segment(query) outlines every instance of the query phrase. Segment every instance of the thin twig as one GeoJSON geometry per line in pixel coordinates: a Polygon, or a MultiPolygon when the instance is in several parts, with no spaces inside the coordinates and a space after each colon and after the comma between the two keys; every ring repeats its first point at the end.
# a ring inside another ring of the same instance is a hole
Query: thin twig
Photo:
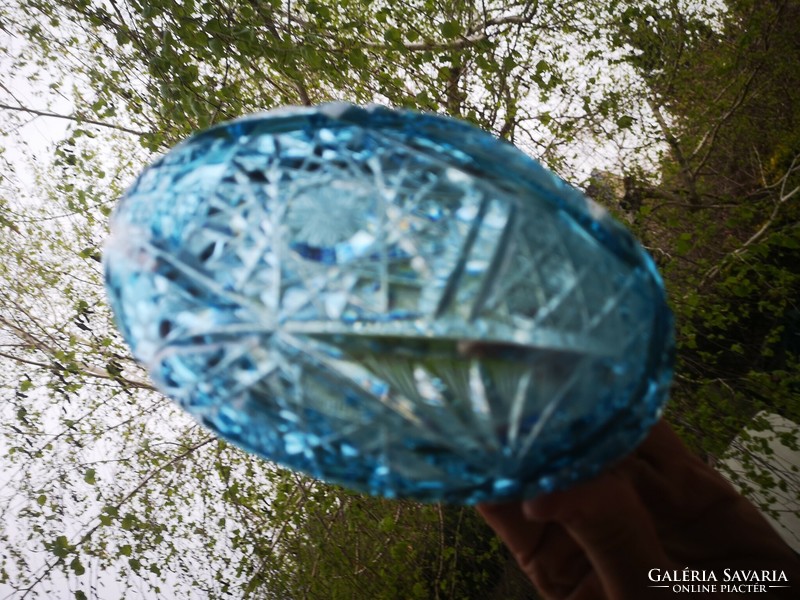
{"type": "Polygon", "coordinates": [[[777,200],[769,217],[757,231],[745,242],[738,248],[729,253],[716,265],[707,271],[701,279],[698,287],[702,287],[708,280],[716,276],[727,263],[732,259],[741,257],[748,249],[751,246],[760,240],[765,235],[776,219],[780,210],[783,205],[800,191],[800,185],[796,186],[793,190],[787,192],[786,187],[788,180],[794,172],[800,170],[800,154],[793,158],[791,165],[782,178],[778,200],[777,200]]]}
{"type": "Polygon", "coordinates": [[[20,106],[11,106],[0,102],[0,109],[23,112],[39,116],[68,120],[80,123],[85,123],[93,125],[112,129],[139,136],[147,135],[146,132],[130,129],[126,127],[110,123],[103,122],[78,115],[66,115],[40,110],[33,109],[20,106]]]}

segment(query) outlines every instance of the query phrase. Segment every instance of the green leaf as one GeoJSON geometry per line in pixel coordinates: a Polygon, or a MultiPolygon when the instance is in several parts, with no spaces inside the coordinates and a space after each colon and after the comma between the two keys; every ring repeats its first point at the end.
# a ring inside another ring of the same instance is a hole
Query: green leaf
{"type": "Polygon", "coordinates": [[[389,533],[395,529],[395,522],[392,515],[388,515],[383,518],[379,524],[379,530],[384,533],[389,533]]]}
{"type": "Polygon", "coordinates": [[[621,129],[627,129],[631,127],[634,122],[634,118],[628,115],[623,116],[618,118],[616,122],[617,126],[621,129]]]}
{"type": "Polygon", "coordinates": [[[121,27],[116,31],[116,36],[117,42],[121,47],[129,43],[130,43],[131,39],[128,31],[125,27],[121,27]]]}
{"type": "Polygon", "coordinates": [[[96,482],[96,471],[94,468],[90,468],[85,472],[84,479],[85,482],[93,486],[96,482]]]}
{"type": "Polygon", "coordinates": [[[127,513],[123,518],[121,524],[122,528],[127,530],[131,530],[135,528],[137,523],[135,516],[131,513],[127,513]]]}
{"type": "Polygon", "coordinates": [[[678,238],[676,245],[676,251],[680,254],[685,254],[691,250],[694,237],[692,233],[686,232],[681,234],[678,238]]]}
{"type": "Polygon", "coordinates": [[[69,555],[72,548],[69,543],[67,537],[62,535],[63,536],[58,536],[51,546],[51,551],[56,557],[60,558],[64,558],[69,555]]]}
{"type": "Polygon", "coordinates": [[[119,513],[117,507],[110,505],[106,505],[102,510],[102,514],[100,518],[102,522],[105,517],[110,521],[119,516],[119,513]]]}
{"type": "Polygon", "coordinates": [[[388,27],[384,33],[384,39],[389,45],[398,46],[402,44],[402,35],[401,31],[397,28],[393,27],[388,27]]]}
{"type": "Polygon", "coordinates": [[[113,361],[111,361],[106,364],[106,369],[108,373],[112,376],[117,376],[121,374],[123,370],[122,366],[117,363],[113,361]]]}
{"type": "Polygon", "coordinates": [[[451,76],[451,69],[447,67],[442,67],[438,69],[437,75],[437,79],[442,82],[445,82],[449,80],[451,76]]]}
{"type": "Polygon", "coordinates": [[[83,591],[79,590],[78,590],[74,592],[75,600],[88,600],[88,599],[86,595],[83,591]]]}
{"type": "Polygon", "coordinates": [[[126,545],[121,546],[119,550],[119,554],[122,556],[129,557],[132,555],[132,547],[128,544],[124,544],[126,545]]]}
{"type": "Polygon", "coordinates": [[[3,214],[0,214],[0,226],[6,227],[10,229],[16,233],[21,235],[21,232],[17,226],[3,214]]]}
{"type": "Polygon", "coordinates": [[[70,566],[77,576],[80,576],[84,574],[86,570],[82,564],[79,557],[76,556],[71,562],[70,566]]]}
{"type": "Polygon", "coordinates": [[[330,20],[332,16],[331,10],[327,6],[321,5],[317,5],[317,11],[316,11],[318,15],[322,21],[326,22],[330,20]]]}
{"type": "Polygon", "coordinates": [[[218,37],[212,37],[209,42],[209,48],[214,56],[219,58],[223,58],[225,54],[225,48],[223,44],[218,37]]]}
{"type": "Polygon", "coordinates": [[[453,39],[457,37],[461,34],[462,30],[461,25],[456,21],[451,20],[443,23],[441,27],[441,32],[442,36],[446,39],[453,39]]]}
{"type": "Polygon", "coordinates": [[[364,54],[363,50],[359,48],[354,48],[349,54],[349,62],[355,69],[365,68],[369,63],[367,56],[364,54]]]}
{"type": "Polygon", "coordinates": [[[37,504],[40,506],[44,506],[47,500],[47,496],[44,494],[40,494],[37,498],[37,504]]]}
{"type": "Polygon", "coordinates": [[[315,70],[321,68],[324,64],[325,56],[321,53],[312,48],[306,48],[302,53],[302,55],[309,67],[315,70]]]}

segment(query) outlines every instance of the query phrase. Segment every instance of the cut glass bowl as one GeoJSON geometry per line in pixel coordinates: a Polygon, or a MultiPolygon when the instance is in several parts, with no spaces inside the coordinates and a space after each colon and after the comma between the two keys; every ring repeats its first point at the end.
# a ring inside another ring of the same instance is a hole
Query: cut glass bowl
{"type": "Polygon", "coordinates": [[[658,417],[668,394],[673,348],[672,319],[655,265],[631,235],[601,208],[509,144],[464,123],[437,115],[332,103],[313,108],[282,109],[218,125],[185,141],[144,170],[115,210],[104,258],[110,303],[123,336],[160,390],[225,439],[287,467],[375,495],[464,503],[527,497],[565,487],[588,477],[634,448],[658,417]]]}

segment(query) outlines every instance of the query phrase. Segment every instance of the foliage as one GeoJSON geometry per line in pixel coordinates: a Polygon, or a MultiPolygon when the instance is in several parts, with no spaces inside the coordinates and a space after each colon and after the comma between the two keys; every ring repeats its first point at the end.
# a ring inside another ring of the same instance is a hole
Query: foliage
{"type": "Polygon", "coordinates": [[[799,277],[796,267],[800,242],[798,227],[800,186],[800,105],[797,101],[800,57],[795,33],[800,22],[800,6],[796,2],[754,3],[733,2],[719,32],[699,26],[687,28],[694,36],[681,33],[687,25],[678,13],[663,9],[650,28],[643,24],[654,12],[645,5],[637,16],[640,24],[628,38],[638,51],[629,58],[650,86],[650,102],[670,152],[662,164],[659,183],[639,182],[637,226],[644,239],[655,245],[680,320],[680,375],[675,410],[707,410],[693,399],[708,394],[730,406],[721,412],[733,418],[726,424],[685,417],[700,437],[722,428],[712,446],[716,452],[735,435],[742,423],[763,408],[797,421],[800,380],[796,377],[799,277]]]}
{"type": "MultiPolygon", "coordinates": [[[[0,193],[0,424],[1,479],[0,590],[16,597],[124,597],[145,589],[150,596],[346,598],[523,598],[531,593],[473,510],[369,499],[298,477],[219,442],[187,419],[155,392],[114,331],[104,302],[99,261],[106,218],[122,189],[148,160],[198,128],[248,112],[285,104],[310,104],[332,99],[391,104],[460,116],[517,144],[578,184],[590,168],[615,169],[625,180],[621,206],[608,196],[609,208],[628,220],[661,266],[678,319],[679,355],[670,419],[708,460],[718,460],[741,428],[763,409],[800,422],[798,201],[800,197],[799,4],[796,0],[697,2],[677,0],[515,1],[464,2],[427,0],[392,3],[357,0],[287,2],[282,0],[166,1],[17,0],[0,6],[0,26],[9,34],[0,86],[5,151],[0,193]],[[26,147],[27,120],[67,123],[65,136],[51,150],[26,147]],[[24,97],[15,86],[27,79],[38,94],[24,97]],[[13,153],[35,167],[26,174],[13,153]]],[[[763,499],[772,489],[800,493],[790,476],[754,469],[763,499]]],[[[750,450],[764,450],[766,437],[752,436],[750,450]]],[[[789,446],[797,441],[784,431],[772,434],[789,446]]]]}
{"type": "Polygon", "coordinates": [[[502,572],[510,562],[487,526],[468,507],[422,506],[407,502],[372,499],[346,492],[320,488],[305,492],[307,497],[318,495],[315,502],[307,504],[302,516],[301,535],[295,536],[288,550],[304,574],[291,586],[298,596],[316,598],[428,599],[433,598],[528,598],[532,592],[527,584],[520,586],[524,578],[512,568],[510,577],[502,572]]]}
{"type": "Polygon", "coordinates": [[[635,228],[657,256],[671,293],[679,324],[678,371],[669,415],[699,451],[715,464],[745,424],[761,434],[737,442],[738,451],[746,453],[745,469],[760,486],[760,500],[767,506],[778,489],[799,500],[797,466],[781,475],[756,457],[773,452],[766,439],[795,448],[798,430],[778,435],[760,413],[778,414],[795,423],[800,423],[799,317],[800,201],[800,54],[796,35],[800,22],[800,3],[790,1],[758,3],[736,0],[727,4],[727,14],[718,22],[690,22],[675,2],[639,5],[620,35],[630,50],[626,58],[641,74],[650,91],[646,99],[669,150],[656,173],[640,174],[631,191],[636,203],[635,228]]]}

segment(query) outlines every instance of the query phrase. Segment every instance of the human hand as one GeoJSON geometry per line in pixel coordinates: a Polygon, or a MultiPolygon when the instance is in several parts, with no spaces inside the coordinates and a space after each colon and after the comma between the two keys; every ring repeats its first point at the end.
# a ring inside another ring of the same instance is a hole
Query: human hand
{"type": "MultiPolygon", "coordinates": [[[[640,600],[644,598],[669,597],[670,589],[657,589],[647,575],[654,568],[660,573],[693,570],[707,578],[709,572],[714,572],[716,592],[726,598],[738,597],[736,593],[721,592],[726,570],[785,572],[788,588],[767,588],[770,598],[797,598],[800,591],[800,560],[749,501],[739,494],[725,479],[686,448],[663,420],[654,427],[646,441],[627,458],[595,479],[568,490],[522,502],[480,505],[477,510],[508,546],[524,572],[547,600],[640,600]]],[[[702,580],[682,584],[701,586],[702,580]]]]}

